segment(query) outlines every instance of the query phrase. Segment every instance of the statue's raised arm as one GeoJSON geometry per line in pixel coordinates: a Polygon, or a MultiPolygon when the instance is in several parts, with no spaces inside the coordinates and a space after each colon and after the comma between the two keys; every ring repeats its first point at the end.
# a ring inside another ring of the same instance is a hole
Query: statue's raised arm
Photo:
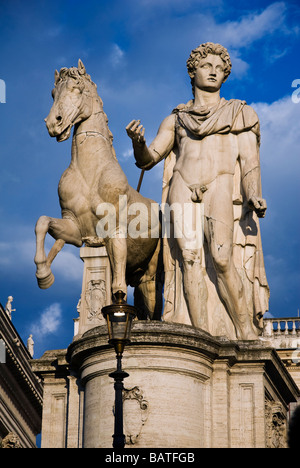
{"type": "Polygon", "coordinates": [[[148,171],[150,169],[168,155],[174,146],[175,140],[175,116],[173,115],[166,117],[160,126],[156,137],[149,146],[146,145],[145,132],[145,128],[140,124],[140,120],[133,120],[127,125],[126,130],[128,135],[132,140],[134,155],[137,166],[148,171]]]}

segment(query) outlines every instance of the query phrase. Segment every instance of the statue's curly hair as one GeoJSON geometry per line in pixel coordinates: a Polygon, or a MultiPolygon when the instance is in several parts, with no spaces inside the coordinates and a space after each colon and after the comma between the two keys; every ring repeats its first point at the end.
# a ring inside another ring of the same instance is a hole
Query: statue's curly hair
{"type": "Polygon", "coordinates": [[[190,77],[194,95],[194,80],[195,72],[199,64],[200,59],[207,57],[208,54],[219,55],[224,63],[224,72],[225,74],[224,81],[227,79],[231,72],[231,68],[232,66],[231,62],[230,57],[226,48],[219,44],[209,42],[202,44],[192,51],[186,63],[187,65],[188,73],[190,77]]]}

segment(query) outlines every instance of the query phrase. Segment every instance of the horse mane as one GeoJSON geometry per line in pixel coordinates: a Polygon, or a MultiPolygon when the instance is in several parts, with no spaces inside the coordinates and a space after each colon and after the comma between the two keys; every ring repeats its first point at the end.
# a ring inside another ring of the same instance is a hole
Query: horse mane
{"type": "Polygon", "coordinates": [[[80,72],[77,67],[73,67],[69,68],[64,67],[60,70],[58,78],[56,85],[59,81],[61,81],[69,77],[76,79],[80,81],[84,78],[86,79],[97,88],[97,86],[92,80],[89,74],[85,72],[84,74],[80,73],[80,72]]]}
{"type": "MultiPolygon", "coordinates": [[[[76,67],[72,67],[68,68],[64,67],[59,71],[61,72],[56,72],[55,82],[55,86],[61,81],[65,80],[66,78],[70,77],[79,81],[84,87],[83,80],[86,79],[94,88],[95,96],[99,101],[102,108],[103,108],[103,102],[97,92],[97,86],[92,80],[90,76],[84,68],[84,71],[80,70],[76,67]]],[[[113,155],[116,160],[117,159],[113,145],[113,135],[108,126],[108,120],[107,116],[102,109],[103,114],[104,114],[108,131],[110,142],[113,149],[113,155]]]]}

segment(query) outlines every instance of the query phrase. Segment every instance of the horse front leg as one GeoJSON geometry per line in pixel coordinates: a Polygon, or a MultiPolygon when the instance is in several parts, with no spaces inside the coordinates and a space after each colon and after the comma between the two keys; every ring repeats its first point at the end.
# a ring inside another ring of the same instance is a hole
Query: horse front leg
{"type": "Polygon", "coordinates": [[[60,251],[66,242],[80,247],[82,245],[81,234],[76,224],[70,219],[58,219],[45,216],[41,216],[37,222],[35,227],[36,239],[36,252],[34,260],[36,265],[36,275],[39,287],[42,289],[47,289],[54,283],[54,276],[51,271],[51,264],[59,251],[60,251]],[[45,243],[45,239],[47,232],[56,240],[47,257],[44,245],[45,243]]]}

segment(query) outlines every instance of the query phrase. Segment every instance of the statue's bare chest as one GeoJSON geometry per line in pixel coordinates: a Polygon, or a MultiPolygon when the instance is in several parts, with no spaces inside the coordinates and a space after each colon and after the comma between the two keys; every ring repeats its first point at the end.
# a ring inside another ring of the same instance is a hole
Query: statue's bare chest
{"type": "Polygon", "coordinates": [[[238,157],[238,141],[236,135],[230,134],[214,134],[206,136],[202,138],[193,135],[183,127],[179,127],[176,133],[178,149],[178,155],[176,164],[174,170],[179,170],[186,180],[190,183],[201,180],[208,182],[212,180],[220,174],[234,174],[236,162],[238,157]]]}

